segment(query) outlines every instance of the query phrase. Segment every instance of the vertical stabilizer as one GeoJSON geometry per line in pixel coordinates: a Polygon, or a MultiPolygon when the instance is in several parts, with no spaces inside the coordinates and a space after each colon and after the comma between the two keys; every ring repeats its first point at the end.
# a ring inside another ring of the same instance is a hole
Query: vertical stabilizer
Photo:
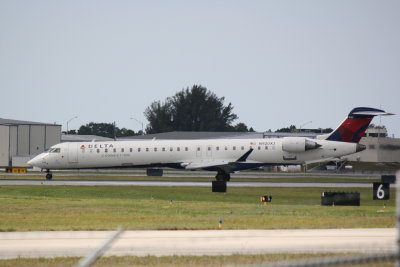
{"type": "Polygon", "coordinates": [[[326,140],[335,141],[358,143],[364,134],[368,127],[374,116],[387,115],[393,115],[392,113],[388,113],[382,110],[373,108],[365,107],[357,107],[352,110],[349,114],[347,118],[343,121],[339,127],[331,133],[327,135],[326,140]]]}

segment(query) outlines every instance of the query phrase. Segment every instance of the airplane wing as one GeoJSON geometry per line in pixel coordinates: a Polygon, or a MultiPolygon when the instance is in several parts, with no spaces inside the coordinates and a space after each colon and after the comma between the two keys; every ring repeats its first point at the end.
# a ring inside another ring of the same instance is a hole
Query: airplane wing
{"type": "Polygon", "coordinates": [[[184,168],[189,170],[202,169],[214,167],[218,167],[227,166],[229,163],[229,161],[202,161],[200,162],[194,162],[186,163],[182,163],[182,165],[184,168]]]}
{"type": "Polygon", "coordinates": [[[250,161],[252,162],[247,161],[248,156],[252,153],[253,149],[252,148],[236,160],[234,159],[210,160],[208,161],[205,160],[193,162],[184,163],[180,164],[186,169],[189,170],[214,168],[221,169],[229,173],[230,172],[235,169],[238,163],[246,163],[244,162],[251,164],[259,164],[259,162],[250,161]]]}

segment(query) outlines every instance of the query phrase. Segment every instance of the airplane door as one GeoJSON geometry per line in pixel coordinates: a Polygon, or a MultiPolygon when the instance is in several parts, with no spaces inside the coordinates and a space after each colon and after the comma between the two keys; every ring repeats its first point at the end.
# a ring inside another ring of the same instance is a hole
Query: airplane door
{"type": "Polygon", "coordinates": [[[202,155],[201,146],[197,146],[196,149],[196,155],[197,157],[201,157],[202,155]]]}
{"type": "Polygon", "coordinates": [[[206,153],[207,157],[211,157],[212,155],[212,147],[213,146],[209,145],[207,147],[206,153]]]}
{"type": "Polygon", "coordinates": [[[78,161],[78,144],[76,143],[69,143],[68,146],[68,162],[71,163],[77,163],[78,161]]]}

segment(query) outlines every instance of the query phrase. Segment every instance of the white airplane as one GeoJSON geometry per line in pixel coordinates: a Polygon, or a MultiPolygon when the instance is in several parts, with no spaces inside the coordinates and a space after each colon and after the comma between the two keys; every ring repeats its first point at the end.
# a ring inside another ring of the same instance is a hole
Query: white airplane
{"type": "Polygon", "coordinates": [[[231,173],[242,170],[252,169],[268,165],[296,165],[327,160],[337,158],[364,150],[365,146],[358,143],[368,127],[373,117],[379,115],[393,115],[382,110],[371,108],[359,107],[353,109],[336,130],[329,134],[318,136],[316,140],[303,137],[292,137],[261,139],[218,139],[196,140],[168,140],[134,141],[84,142],[75,142],[61,143],[53,146],[28,162],[29,165],[38,167],[47,172],[46,179],[52,179],[51,169],[86,169],[109,168],[141,168],[164,167],[191,170],[206,170],[217,171],[216,180],[221,181],[229,181],[231,173]]]}

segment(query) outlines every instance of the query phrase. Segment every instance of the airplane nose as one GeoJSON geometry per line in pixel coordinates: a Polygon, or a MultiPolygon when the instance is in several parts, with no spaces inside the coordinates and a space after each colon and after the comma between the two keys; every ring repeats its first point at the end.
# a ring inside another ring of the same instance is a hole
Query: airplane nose
{"type": "Polygon", "coordinates": [[[40,159],[41,158],[37,156],[27,162],[27,164],[33,167],[34,166],[38,166],[39,168],[40,159]]]}
{"type": "Polygon", "coordinates": [[[35,158],[32,159],[27,162],[28,165],[33,166],[34,166],[37,161],[36,159],[35,161],[35,158]]]}

